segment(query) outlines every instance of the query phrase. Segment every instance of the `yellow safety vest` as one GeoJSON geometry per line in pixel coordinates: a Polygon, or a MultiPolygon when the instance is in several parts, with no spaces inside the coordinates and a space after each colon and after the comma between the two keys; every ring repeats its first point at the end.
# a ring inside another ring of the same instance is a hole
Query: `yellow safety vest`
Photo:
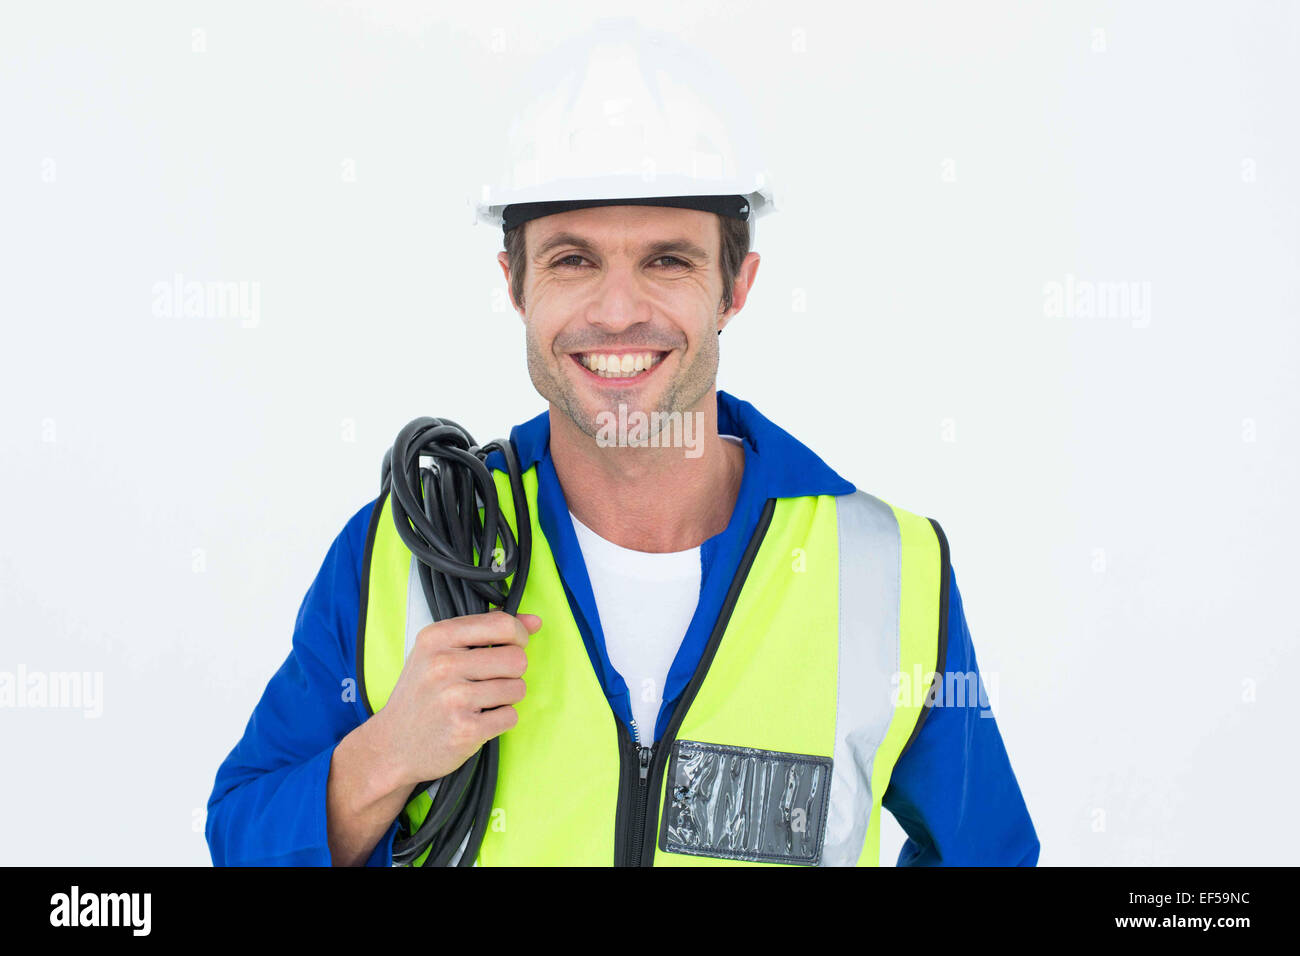
{"type": "MultiPolygon", "coordinates": [[[[535,465],[522,475],[532,526],[532,558],[519,612],[539,614],[544,626],[528,645],[527,693],[517,706],[518,724],[500,737],[498,780],[490,823],[476,865],[877,865],[881,803],[897,760],[919,731],[944,661],[949,570],[947,544],[938,524],[861,493],[769,499],[736,573],[701,660],[650,760],[613,712],[593,669],[538,518],[535,465]]],[[[396,532],[387,494],[374,507],[365,550],[357,650],[362,697],[371,715],[385,706],[418,631],[431,621],[411,555],[396,532]]],[[[493,471],[504,516],[517,529],[507,474],[493,471]]],[[[421,792],[403,810],[412,831],[418,827],[432,801],[421,792]]]]}

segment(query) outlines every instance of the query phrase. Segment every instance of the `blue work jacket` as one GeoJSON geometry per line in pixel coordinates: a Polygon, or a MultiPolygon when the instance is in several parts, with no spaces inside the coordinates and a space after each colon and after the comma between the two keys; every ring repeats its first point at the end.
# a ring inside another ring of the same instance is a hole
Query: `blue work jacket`
{"type": "MultiPolygon", "coordinates": [[[[366,531],[375,500],[355,513],[334,541],[299,609],[289,656],[268,683],[238,743],[219,767],[207,810],[205,833],[215,865],[330,865],[326,817],[327,779],[335,745],[368,717],[356,692],[356,645],[361,573],[366,531]]],[[[895,767],[883,803],[908,834],[897,865],[1035,865],[1040,846],[988,701],[933,707],[917,736],[895,767]]],[[[694,673],[731,581],[767,498],[850,493],[856,489],[799,441],[760,414],[752,405],[718,390],[718,431],[743,439],[746,468],[728,527],[701,544],[701,582],[698,606],[669,672],[654,737],[659,740],[677,699],[694,673]]],[[[545,411],[510,431],[523,470],[538,464],[538,522],[548,542],[593,667],[615,714],[634,733],[628,686],[609,661],[588,575],[549,452],[549,413],[545,411]]],[[[954,572],[950,584],[946,673],[979,674],[954,572]]],[[[366,865],[391,866],[396,820],[371,853],[366,865]]],[[[489,466],[504,469],[500,452],[488,457],[489,466]]]]}

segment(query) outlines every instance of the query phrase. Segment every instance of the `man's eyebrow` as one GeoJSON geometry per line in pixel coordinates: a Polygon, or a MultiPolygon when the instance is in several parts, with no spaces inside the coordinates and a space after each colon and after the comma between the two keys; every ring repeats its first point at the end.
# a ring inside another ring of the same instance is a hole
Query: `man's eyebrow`
{"type": "MultiPolygon", "coordinates": [[[[709,262],[708,252],[692,241],[685,239],[674,239],[652,243],[647,250],[647,254],[656,257],[671,254],[677,254],[703,262],[709,262]]],[[[583,237],[573,233],[561,232],[550,237],[540,244],[535,254],[536,259],[544,258],[552,249],[562,246],[571,246],[582,250],[593,251],[591,243],[583,237]]]]}
{"type": "Polygon", "coordinates": [[[535,253],[535,258],[540,259],[553,249],[559,246],[574,246],[581,249],[590,250],[590,244],[586,239],[573,233],[561,232],[552,236],[540,244],[535,253]]]}
{"type": "Polygon", "coordinates": [[[675,253],[702,262],[706,262],[710,259],[707,251],[691,241],[682,239],[664,241],[653,244],[649,250],[649,254],[656,257],[675,253]]]}

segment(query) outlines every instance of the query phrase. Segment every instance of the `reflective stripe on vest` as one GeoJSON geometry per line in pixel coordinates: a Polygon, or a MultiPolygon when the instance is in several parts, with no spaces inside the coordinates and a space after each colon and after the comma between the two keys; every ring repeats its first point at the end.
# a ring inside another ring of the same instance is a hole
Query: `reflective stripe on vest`
{"type": "MultiPolygon", "coordinates": [[[[500,737],[500,763],[493,811],[477,865],[610,865],[638,840],[653,865],[877,864],[880,810],[894,765],[918,731],[946,643],[947,548],[939,525],[861,493],[770,500],[770,523],[758,529],[759,542],[717,629],[657,748],[646,820],[631,819],[638,783],[630,737],[611,709],[588,657],[547,541],[538,524],[536,468],[522,476],[532,521],[533,558],[519,611],[540,615],[544,625],[528,644],[527,695],[517,706],[519,723],[500,737]]],[[[364,563],[356,668],[367,710],[372,714],[386,704],[417,633],[432,621],[409,554],[396,532],[387,495],[372,515],[364,563]]],[[[494,472],[504,516],[516,526],[507,475],[494,472]]],[[[414,828],[423,819],[431,799],[420,793],[404,811],[414,828]]]]}

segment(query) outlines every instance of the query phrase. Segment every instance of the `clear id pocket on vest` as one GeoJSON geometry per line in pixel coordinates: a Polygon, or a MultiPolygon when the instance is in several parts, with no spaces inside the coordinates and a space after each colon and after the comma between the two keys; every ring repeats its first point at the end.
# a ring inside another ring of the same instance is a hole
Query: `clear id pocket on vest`
{"type": "Polygon", "coordinates": [[[819,862],[825,831],[832,762],[830,758],[681,740],[675,742],[667,770],[666,805],[659,839],[660,849],[669,852],[747,861],[815,865],[819,862]]]}

